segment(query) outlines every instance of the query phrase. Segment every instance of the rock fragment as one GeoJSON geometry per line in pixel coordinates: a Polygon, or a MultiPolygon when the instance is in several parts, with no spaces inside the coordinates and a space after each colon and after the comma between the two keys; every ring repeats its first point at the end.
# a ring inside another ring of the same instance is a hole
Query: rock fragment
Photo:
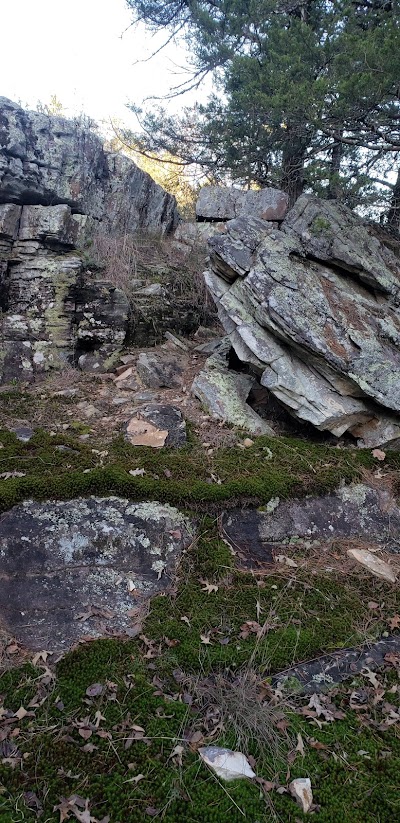
{"type": "Polygon", "coordinates": [[[313,797],[310,778],[295,778],[289,785],[289,790],[291,794],[304,813],[307,813],[311,808],[313,801],[313,797]]]}

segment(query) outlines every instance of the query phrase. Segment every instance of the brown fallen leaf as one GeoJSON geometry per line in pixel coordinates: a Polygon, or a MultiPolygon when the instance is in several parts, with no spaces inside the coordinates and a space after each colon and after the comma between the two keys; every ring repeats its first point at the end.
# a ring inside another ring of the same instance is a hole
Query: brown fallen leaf
{"type": "Polygon", "coordinates": [[[92,730],[89,728],[85,727],[81,727],[78,729],[78,733],[84,740],[88,740],[92,735],[92,730]]]}
{"type": "Polygon", "coordinates": [[[297,744],[295,750],[295,751],[300,753],[303,758],[305,755],[304,742],[302,737],[300,733],[298,733],[297,736],[297,744]]]}
{"type": "Polygon", "coordinates": [[[171,751],[170,757],[175,763],[177,765],[181,767],[182,767],[183,763],[183,757],[184,747],[181,745],[176,745],[172,752],[171,751]]]}
{"type": "Polygon", "coordinates": [[[393,617],[388,620],[388,624],[391,630],[392,630],[400,628],[400,615],[396,613],[393,617]]]}
{"type": "Polygon", "coordinates": [[[310,747],[316,750],[324,750],[328,749],[328,746],[313,738],[309,738],[307,742],[310,747]]]}
{"type": "Polygon", "coordinates": [[[386,453],[383,451],[379,449],[373,449],[371,453],[374,458],[380,461],[381,461],[385,460],[386,456],[386,453]]]}
{"type": "Polygon", "coordinates": [[[14,715],[18,720],[21,720],[25,718],[28,714],[32,714],[33,713],[29,713],[22,705],[14,715]]]}
{"type": "MultiPolygon", "coordinates": [[[[136,784],[140,782],[143,779],[145,779],[145,775],[141,774],[139,774],[137,775],[124,781],[124,783],[132,783],[136,784]]],[[[128,763],[128,767],[129,769],[129,765],[128,763]]]]}

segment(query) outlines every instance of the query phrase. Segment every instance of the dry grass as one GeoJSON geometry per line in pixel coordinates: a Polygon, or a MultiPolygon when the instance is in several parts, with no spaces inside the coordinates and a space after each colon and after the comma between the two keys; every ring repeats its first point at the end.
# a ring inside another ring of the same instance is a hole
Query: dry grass
{"type": "Polygon", "coordinates": [[[202,708],[205,726],[210,720],[212,725],[233,732],[235,737],[235,747],[246,754],[250,755],[250,744],[254,743],[261,751],[269,751],[276,766],[286,761],[288,751],[293,748],[294,743],[287,730],[284,722],[285,716],[283,704],[269,698],[269,692],[258,673],[250,665],[235,673],[234,678],[219,673],[192,684],[198,701],[202,708]]]}
{"type": "Polygon", "coordinates": [[[150,235],[135,235],[125,234],[113,236],[99,232],[94,235],[89,255],[90,259],[89,264],[98,269],[102,277],[108,280],[115,286],[124,290],[130,300],[135,288],[134,280],[140,279],[147,285],[158,281],[167,287],[173,295],[184,299],[196,308],[201,308],[204,313],[213,311],[213,302],[205,286],[203,275],[205,264],[205,248],[196,244],[188,254],[183,254],[176,246],[172,237],[163,238],[150,235]]]}

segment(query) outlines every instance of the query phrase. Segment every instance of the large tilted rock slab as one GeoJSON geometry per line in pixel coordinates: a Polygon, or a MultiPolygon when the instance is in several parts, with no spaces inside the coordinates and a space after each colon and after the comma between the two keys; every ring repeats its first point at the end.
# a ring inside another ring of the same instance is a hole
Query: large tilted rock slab
{"type": "Polygon", "coordinates": [[[74,211],[86,214],[104,224],[105,230],[113,230],[119,233],[145,230],[163,234],[172,230],[179,220],[175,198],[168,194],[129,159],[121,155],[105,151],[100,138],[94,131],[78,121],[26,111],[6,98],[0,96],[0,203],[43,205],[68,204],[74,211]]]}
{"type": "Polygon", "coordinates": [[[400,317],[398,302],[400,290],[400,267],[397,259],[350,210],[303,196],[285,219],[280,230],[255,218],[241,218],[228,222],[226,233],[210,238],[211,267],[204,277],[216,303],[220,319],[239,358],[258,374],[261,381],[293,415],[338,436],[349,430],[359,437],[362,445],[396,444],[400,437],[400,317]]]}
{"type": "Polygon", "coordinates": [[[364,224],[346,207],[333,201],[322,201],[316,197],[305,195],[300,197],[286,218],[282,228],[288,234],[297,236],[301,241],[307,257],[313,257],[355,275],[358,280],[377,291],[392,296],[398,306],[400,286],[399,267],[396,263],[390,250],[380,242],[370,227],[364,224]]]}
{"type": "Polygon", "coordinates": [[[2,626],[29,648],[39,650],[62,651],[86,636],[135,632],[134,614],[143,597],[169,588],[182,551],[193,541],[193,527],[188,518],[169,505],[153,502],[136,503],[116,497],[101,498],[91,497],[64,502],[49,501],[42,503],[27,501],[3,515],[0,524],[0,615],[2,626]]]}
{"type": "Polygon", "coordinates": [[[251,190],[244,190],[214,186],[206,186],[201,189],[196,206],[196,215],[198,220],[205,221],[221,221],[230,220],[240,216],[253,216],[268,221],[282,221],[288,211],[289,197],[279,189],[271,188],[266,188],[259,191],[251,190]]]}

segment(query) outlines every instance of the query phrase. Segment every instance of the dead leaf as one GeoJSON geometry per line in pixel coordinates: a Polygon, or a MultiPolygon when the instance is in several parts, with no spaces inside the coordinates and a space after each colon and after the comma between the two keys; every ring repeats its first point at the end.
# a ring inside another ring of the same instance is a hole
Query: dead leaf
{"type": "Polygon", "coordinates": [[[99,683],[94,683],[86,689],[86,695],[89,697],[95,697],[101,695],[103,692],[104,688],[103,684],[99,683]]]}
{"type": "Polygon", "coordinates": [[[280,555],[276,555],[274,558],[276,562],[283,563],[289,567],[293,568],[297,568],[298,564],[291,558],[285,555],[281,554],[280,555]]]}
{"type": "Polygon", "coordinates": [[[172,752],[171,753],[170,758],[174,760],[175,764],[181,767],[182,767],[183,756],[184,748],[182,745],[176,745],[172,752]]]}
{"type": "MultiPolygon", "coordinates": [[[[136,784],[140,782],[143,779],[145,779],[145,775],[141,774],[139,774],[135,776],[124,781],[124,783],[132,783],[136,784]]],[[[128,767],[129,769],[129,765],[128,763],[128,767]]]]}
{"type": "Polygon", "coordinates": [[[86,727],[80,727],[78,730],[79,735],[85,740],[88,740],[92,735],[92,730],[86,727]]]}
{"type": "Polygon", "coordinates": [[[97,745],[96,747],[92,742],[88,742],[90,743],[86,743],[82,748],[82,752],[83,751],[86,753],[94,753],[92,752],[98,749],[97,745]]]}
{"type": "Polygon", "coordinates": [[[373,449],[371,453],[374,458],[380,461],[381,461],[385,460],[386,456],[386,453],[383,451],[379,449],[373,449]]]}
{"type": "Polygon", "coordinates": [[[212,645],[211,640],[209,634],[200,634],[201,643],[207,645],[212,645]]]}
{"type": "Polygon", "coordinates": [[[392,630],[400,628],[400,615],[396,613],[393,617],[388,620],[388,624],[391,630],[392,630]]]}
{"type": "Polygon", "coordinates": [[[144,476],[145,474],[146,473],[144,468],[141,469],[137,468],[133,470],[129,470],[129,474],[132,476],[144,476]]]}
{"type": "Polygon", "coordinates": [[[313,738],[309,738],[307,742],[310,747],[316,750],[325,750],[329,747],[328,746],[313,738]]]}
{"type": "Polygon", "coordinates": [[[199,581],[203,586],[202,591],[207,592],[208,594],[217,592],[219,588],[218,585],[210,583],[209,581],[202,578],[200,578],[199,581]]]}
{"type": "Polygon", "coordinates": [[[36,653],[32,659],[32,664],[33,666],[37,666],[38,662],[41,660],[45,663],[50,653],[47,651],[40,651],[36,653]]]}
{"type": "Polygon", "coordinates": [[[192,749],[196,751],[199,746],[201,746],[204,741],[204,737],[202,733],[199,731],[195,731],[192,735],[189,740],[189,744],[192,749]]]}
{"type": "Polygon", "coordinates": [[[190,628],[190,624],[191,625],[188,617],[187,616],[183,616],[179,619],[183,622],[185,622],[190,628]]]}
{"type": "Polygon", "coordinates": [[[305,752],[303,739],[300,733],[298,733],[297,736],[297,744],[295,750],[295,751],[300,753],[303,758],[305,756],[305,752]]]}
{"type": "Polygon", "coordinates": [[[364,667],[361,671],[361,675],[365,677],[370,681],[374,688],[375,688],[379,689],[382,685],[377,678],[374,672],[369,669],[368,667],[364,667]]]}
{"type": "Polygon", "coordinates": [[[25,718],[29,713],[22,705],[14,715],[18,720],[21,720],[25,718]]]}

